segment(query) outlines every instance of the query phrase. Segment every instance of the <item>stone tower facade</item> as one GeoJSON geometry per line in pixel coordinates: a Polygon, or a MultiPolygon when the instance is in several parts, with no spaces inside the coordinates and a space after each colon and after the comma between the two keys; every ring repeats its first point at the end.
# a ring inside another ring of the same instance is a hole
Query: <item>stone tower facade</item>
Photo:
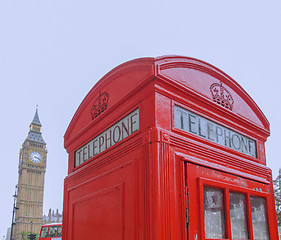
{"type": "Polygon", "coordinates": [[[43,208],[44,180],[46,168],[47,151],[45,142],[42,137],[41,128],[41,124],[39,118],[37,109],[33,120],[30,125],[30,130],[26,139],[23,144],[19,154],[18,179],[17,209],[15,217],[15,223],[13,231],[13,239],[18,240],[22,239],[21,238],[20,232],[28,232],[39,233],[42,222],[43,208]]]}

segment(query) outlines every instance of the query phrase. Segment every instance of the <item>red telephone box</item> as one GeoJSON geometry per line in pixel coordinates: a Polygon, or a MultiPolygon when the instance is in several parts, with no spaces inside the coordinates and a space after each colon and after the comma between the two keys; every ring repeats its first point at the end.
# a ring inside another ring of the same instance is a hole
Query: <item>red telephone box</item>
{"type": "Polygon", "coordinates": [[[65,147],[69,155],[68,175],[65,180],[64,197],[63,238],[69,240],[91,239],[106,240],[130,240],[134,239],[145,240],[180,240],[227,239],[278,240],[278,235],[271,170],[266,166],[265,148],[264,144],[269,134],[269,123],[259,108],[247,93],[230,77],[220,70],[205,62],[190,58],[178,56],[163,56],[165,57],[136,59],[118,66],[103,77],[90,91],[77,110],[65,134],[65,147]]]}

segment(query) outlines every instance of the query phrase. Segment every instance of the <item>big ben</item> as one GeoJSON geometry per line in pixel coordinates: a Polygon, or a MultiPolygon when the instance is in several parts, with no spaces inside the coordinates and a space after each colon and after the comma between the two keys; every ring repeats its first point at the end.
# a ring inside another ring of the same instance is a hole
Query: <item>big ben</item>
{"type": "Polygon", "coordinates": [[[45,177],[47,153],[46,144],[42,137],[41,128],[42,126],[40,122],[37,108],[35,114],[35,115],[30,125],[30,129],[27,137],[22,145],[19,156],[18,175],[17,209],[15,217],[15,222],[13,234],[13,239],[17,240],[21,240],[21,233],[26,232],[30,232],[39,233],[42,222],[43,208],[44,180],[45,177]]]}

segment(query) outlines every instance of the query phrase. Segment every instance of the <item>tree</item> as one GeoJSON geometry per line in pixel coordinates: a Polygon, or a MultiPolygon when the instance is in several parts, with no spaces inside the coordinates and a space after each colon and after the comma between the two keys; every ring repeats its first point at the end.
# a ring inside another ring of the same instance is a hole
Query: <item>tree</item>
{"type": "Polygon", "coordinates": [[[275,180],[273,180],[273,184],[275,197],[275,201],[276,207],[277,217],[278,225],[281,226],[281,169],[279,169],[279,174],[275,180]]]}
{"type": "Polygon", "coordinates": [[[35,238],[32,239],[36,239],[37,240],[38,238],[37,234],[33,233],[29,231],[30,232],[22,231],[18,234],[20,235],[20,240],[30,240],[30,235],[34,235],[35,238]]]}
{"type": "Polygon", "coordinates": [[[26,240],[27,238],[28,232],[22,231],[18,234],[21,236],[20,240],[26,240]]]}

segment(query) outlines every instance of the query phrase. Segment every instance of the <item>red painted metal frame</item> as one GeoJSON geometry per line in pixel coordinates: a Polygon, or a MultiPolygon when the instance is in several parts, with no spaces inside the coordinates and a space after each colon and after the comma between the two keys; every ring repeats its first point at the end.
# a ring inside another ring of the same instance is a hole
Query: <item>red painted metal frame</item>
{"type": "MultiPolygon", "coordinates": [[[[68,240],[85,239],[144,239],[148,240],[165,239],[204,239],[204,228],[202,218],[202,184],[217,184],[216,176],[199,176],[194,169],[190,172],[186,166],[192,165],[199,169],[210,169],[225,176],[230,181],[223,181],[216,186],[239,189],[238,185],[235,181],[254,183],[262,187],[266,196],[271,239],[276,239],[277,233],[276,215],[274,213],[274,200],[271,171],[266,165],[266,161],[264,144],[269,134],[269,123],[261,111],[247,93],[231,78],[220,70],[209,64],[196,59],[178,56],[163,56],[165,57],[137,59],[118,66],[103,77],[89,92],[77,110],[65,134],[65,147],[69,155],[68,175],[65,180],[64,195],[63,238],[68,240]],[[249,156],[179,129],[175,127],[174,111],[175,105],[179,106],[256,141],[257,149],[257,158],[249,156]],[[74,165],[76,151],[137,108],[139,109],[139,130],[79,166],[74,165]],[[223,85],[232,96],[234,103],[231,111],[213,101],[210,86],[215,83],[223,85]],[[107,97],[101,112],[93,119],[91,113],[92,107],[103,92],[107,97]],[[96,235],[88,236],[93,227],[96,235]],[[101,214],[100,210],[113,214],[101,214]]],[[[243,188],[249,196],[254,192],[248,188],[243,188]]],[[[229,219],[226,227],[230,229],[229,219]]]]}
{"type": "MultiPolygon", "coordinates": [[[[250,200],[250,196],[256,196],[261,197],[267,200],[268,203],[268,193],[258,192],[253,190],[253,188],[247,187],[248,188],[243,188],[236,185],[228,184],[217,181],[212,180],[208,178],[198,177],[199,188],[200,210],[200,217],[204,216],[204,207],[203,192],[203,186],[213,187],[224,191],[224,198],[225,208],[226,212],[225,212],[227,239],[232,239],[230,232],[231,226],[230,219],[229,192],[230,190],[234,192],[245,194],[247,198],[247,221],[250,238],[251,239],[253,239],[253,235],[252,220],[251,215],[250,200]]],[[[205,240],[204,235],[205,234],[204,227],[204,218],[200,218],[201,238],[205,240]]],[[[256,182],[255,185],[253,184],[255,186],[256,186],[256,182]]]]}

